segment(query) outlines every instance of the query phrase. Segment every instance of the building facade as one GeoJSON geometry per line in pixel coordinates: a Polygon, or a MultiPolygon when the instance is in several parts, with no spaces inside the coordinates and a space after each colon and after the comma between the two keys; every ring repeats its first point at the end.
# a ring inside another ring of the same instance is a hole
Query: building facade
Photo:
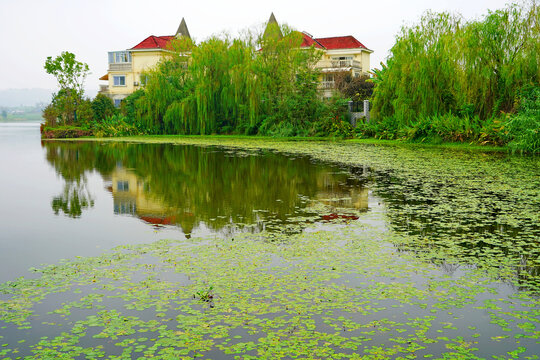
{"type": "MultiPolygon", "coordinates": [[[[119,106],[121,101],[145,84],[145,72],[156,66],[159,62],[168,52],[168,44],[173,38],[184,37],[191,38],[185,20],[183,18],[175,35],[165,36],[157,36],[151,35],[132,48],[125,50],[108,52],[108,59],[109,66],[107,74],[99,79],[108,83],[100,86],[100,93],[107,95],[114,101],[115,105],[119,106]]],[[[314,47],[322,52],[321,57],[315,67],[321,70],[320,85],[321,96],[328,98],[336,91],[336,78],[345,74],[352,77],[367,76],[370,69],[370,55],[373,51],[366,47],[352,35],[320,38],[315,38],[307,32],[302,32],[303,39],[300,47],[305,48],[314,47]]],[[[281,31],[275,17],[272,12],[263,36],[277,36],[282,37],[281,31]]]]}
{"type": "Polygon", "coordinates": [[[191,38],[184,18],[182,20],[175,35],[165,36],[157,36],[151,35],[130,49],[118,51],[112,51],[108,53],[108,73],[99,79],[108,83],[100,86],[100,92],[113,100],[116,106],[119,106],[122,100],[140,88],[145,84],[146,80],[145,72],[156,66],[159,62],[168,52],[168,44],[172,39],[180,37],[186,37],[191,38]]]}
{"type": "MultiPolygon", "coordinates": [[[[302,38],[301,48],[308,48],[313,47],[322,52],[321,57],[315,66],[321,71],[320,84],[319,88],[322,96],[326,98],[331,97],[336,90],[336,83],[337,77],[347,75],[351,77],[365,76],[369,76],[370,66],[370,55],[374,52],[365,46],[352,35],[320,38],[315,38],[310,34],[306,32],[301,32],[302,38]]],[[[273,13],[272,13],[269,19],[263,36],[275,36],[282,37],[277,21],[273,13]]]]}

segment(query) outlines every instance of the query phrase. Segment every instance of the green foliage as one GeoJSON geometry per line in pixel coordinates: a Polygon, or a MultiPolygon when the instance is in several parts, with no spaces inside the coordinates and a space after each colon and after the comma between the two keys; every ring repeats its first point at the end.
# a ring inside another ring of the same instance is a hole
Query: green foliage
{"type": "Polygon", "coordinates": [[[93,132],[86,127],[82,127],[69,125],[47,126],[46,125],[41,127],[41,134],[43,138],[47,138],[51,139],[58,138],[76,138],[86,136],[92,136],[93,132]]]}
{"type": "Polygon", "coordinates": [[[93,111],[94,115],[94,120],[101,121],[116,114],[117,110],[114,105],[113,101],[105,95],[98,93],[94,99],[92,100],[91,107],[93,111]]]}
{"type": "Polygon", "coordinates": [[[370,99],[373,93],[374,85],[370,78],[366,76],[352,77],[350,73],[345,72],[340,74],[336,74],[336,87],[345,97],[349,98],[353,101],[361,101],[365,100],[370,99]]]}
{"type": "Polygon", "coordinates": [[[387,65],[374,72],[374,82],[376,86],[373,99],[372,114],[379,124],[367,125],[366,133],[380,128],[387,132],[392,126],[399,131],[394,133],[394,137],[416,138],[435,134],[445,139],[464,141],[474,139],[496,143],[502,139],[497,133],[496,118],[503,118],[505,113],[515,113],[521,89],[531,85],[538,86],[540,80],[540,10],[535,1],[528,1],[521,4],[512,4],[501,10],[491,11],[480,20],[466,21],[461,17],[447,13],[426,13],[417,25],[403,28],[391,50],[387,65]],[[396,125],[389,126],[387,119],[391,119],[396,125]],[[446,122],[430,124],[432,120],[446,122]]]}
{"type": "Polygon", "coordinates": [[[55,76],[58,82],[60,89],[53,97],[51,104],[45,110],[43,114],[48,126],[65,125],[78,125],[90,121],[93,117],[92,109],[88,105],[88,101],[83,99],[84,89],[84,82],[89,72],[89,68],[87,64],[80,62],[75,59],[75,55],[69,52],[62,52],[62,54],[54,59],[49,56],[46,60],[44,67],[47,73],[55,76]]]}
{"type": "Polygon", "coordinates": [[[42,112],[42,116],[45,121],[45,125],[50,126],[56,126],[59,115],[58,109],[51,103],[44,108],[42,112]]]}
{"type": "Polygon", "coordinates": [[[214,296],[212,292],[213,288],[213,286],[209,286],[209,287],[198,291],[194,294],[194,298],[196,298],[204,302],[210,302],[213,300],[214,296]]]}
{"type": "Polygon", "coordinates": [[[47,57],[44,67],[47,73],[55,76],[61,89],[65,90],[72,89],[78,94],[82,96],[84,88],[84,82],[89,72],[88,64],[77,61],[74,54],[66,51],[54,59],[51,56],[47,57]]]}
{"type": "Polygon", "coordinates": [[[75,91],[62,89],[57,93],[53,94],[52,101],[45,109],[43,115],[47,121],[46,125],[50,126],[61,125],[70,125],[74,124],[76,111],[76,103],[78,96],[75,91]]]}
{"type": "Polygon", "coordinates": [[[326,117],[314,124],[312,131],[313,135],[318,136],[330,136],[340,138],[351,138],[355,136],[354,129],[350,123],[348,118],[347,107],[347,103],[348,99],[342,98],[339,94],[330,99],[328,103],[325,104],[324,112],[327,114],[326,117]]]}
{"type": "Polygon", "coordinates": [[[356,132],[358,136],[366,138],[373,137],[379,139],[395,140],[400,138],[398,122],[392,117],[384,117],[378,121],[362,122],[357,122],[356,132]]]}
{"type": "Polygon", "coordinates": [[[136,126],[129,122],[128,118],[121,114],[115,114],[115,115],[108,117],[103,121],[94,123],[94,133],[96,137],[105,137],[128,136],[143,134],[136,126]]]}
{"type": "Polygon", "coordinates": [[[83,98],[85,99],[80,99],[77,105],[77,110],[76,114],[77,118],[77,125],[83,126],[90,127],[95,117],[95,115],[92,104],[91,100],[87,98],[83,98]]]}
{"type": "Polygon", "coordinates": [[[379,139],[396,140],[401,140],[434,144],[438,144],[444,142],[472,142],[484,144],[504,145],[506,137],[502,121],[495,118],[491,118],[483,121],[477,116],[459,116],[449,113],[442,115],[438,115],[427,117],[422,116],[413,121],[408,126],[403,126],[393,117],[389,117],[385,118],[381,121],[372,121],[368,123],[359,123],[356,130],[359,135],[363,137],[374,137],[379,139]]]}
{"type": "Polygon", "coordinates": [[[510,138],[509,146],[514,151],[540,153],[540,86],[526,88],[521,97],[518,114],[509,117],[506,123],[506,128],[510,138]]]}
{"type": "Polygon", "coordinates": [[[143,89],[139,89],[131,94],[121,102],[120,110],[122,114],[128,118],[131,122],[135,123],[136,119],[138,118],[136,102],[145,95],[145,91],[143,89]]]}

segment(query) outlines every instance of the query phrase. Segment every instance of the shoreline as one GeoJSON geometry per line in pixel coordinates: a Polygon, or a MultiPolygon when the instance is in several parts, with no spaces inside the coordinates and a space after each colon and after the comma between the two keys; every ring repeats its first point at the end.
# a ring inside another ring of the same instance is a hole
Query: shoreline
{"type": "Polygon", "coordinates": [[[382,140],[370,138],[366,139],[352,138],[354,139],[344,139],[325,137],[274,137],[239,135],[136,135],[138,136],[118,137],[89,137],[46,139],[41,139],[45,141],[92,141],[115,142],[154,143],[172,144],[199,143],[205,143],[210,142],[214,145],[221,145],[215,141],[223,140],[224,146],[234,140],[263,142],[268,143],[289,143],[299,142],[312,143],[317,142],[333,144],[352,144],[395,147],[400,147],[412,149],[416,148],[437,149],[442,149],[491,153],[499,153],[512,154],[512,151],[506,146],[481,145],[477,144],[459,143],[446,143],[436,144],[416,142],[408,142],[396,140],[382,140]]]}

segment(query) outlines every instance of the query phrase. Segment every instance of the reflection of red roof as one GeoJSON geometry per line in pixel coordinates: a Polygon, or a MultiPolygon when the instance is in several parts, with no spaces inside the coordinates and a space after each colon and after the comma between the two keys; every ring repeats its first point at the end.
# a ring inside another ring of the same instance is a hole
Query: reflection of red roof
{"type": "Polygon", "coordinates": [[[332,213],[332,214],[322,216],[322,220],[326,221],[337,220],[335,219],[353,220],[357,220],[360,218],[357,216],[353,215],[349,215],[332,213]]]}
{"type": "Polygon", "coordinates": [[[145,39],[130,50],[152,49],[166,49],[168,44],[170,40],[174,38],[174,36],[156,36],[152,35],[145,39]]]}
{"type": "Polygon", "coordinates": [[[368,49],[364,45],[355,38],[349,35],[350,36],[332,37],[324,38],[320,38],[314,39],[318,42],[328,50],[339,49],[352,49],[359,48],[368,49]]]}
{"type": "Polygon", "coordinates": [[[155,225],[167,225],[174,224],[175,222],[175,217],[165,217],[165,218],[146,216],[140,216],[139,218],[148,223],[155,225]]]}

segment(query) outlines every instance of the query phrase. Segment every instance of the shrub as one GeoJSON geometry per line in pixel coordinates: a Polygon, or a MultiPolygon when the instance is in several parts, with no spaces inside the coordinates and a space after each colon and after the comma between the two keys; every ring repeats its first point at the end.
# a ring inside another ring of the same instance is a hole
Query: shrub
{"type": "Polygon", "coordinates": [[[510,139],[509,146],[513,151],[536,153],[540,153],[540,86],[530,86],[523,89],[521,95],[518,113],[517,115],[509,116],[506,122],[505,127],[508,133],[510,139]]]}
{"type": "Polygon", "coordinates": [[[81,99],[78,105],[76,114],[77,120],[75,124],[80,126],[87,127],[91,125],[94,120],[94,112],[92,106],[92,102],[87,98],[85,99],[81,99]]]}
{"type": "Polygon", "coordinates": [[[326,136],[342,138],[351,138],[355,136],[355,128],[350,124],[347,105],[348,100],[338,95],[334,95],[325,105],[324,113],[327,114],[322,120],[315,122],[312,129],[312,134],[316,136],[326,136]]]}
{"type": "Polygon", "coordinates": [[[94,121],[101,121],[116,114],[117,110],[114,105],[112,99],[100,93],[96,95],[96,96],[92,102],[91,105],[94,115],[94,121]]]}
{"type": "Polygon", "coordinates": [[[353,101],[361,101],[365,100],[370,99],[373,93],[374,83],[370,81],[370,78],[366,76],[352,77],[350,73],[346,72],[340,74],[336,74],[336,87],[345,97],[349,98],[353,101]]]}
{"type": "Polygon", "coordinates": [[[84,127],[80,127],[67,125],[53,127],[44,125],[40,129],[43,138],[49,139],[66,138],[76,138],[86,136],[92,136],[93,134],[92,130],[84,127]]]}
{"type": "Polygon", "coordinates": [[[94,123],[94,133],[96,137],[112,137],[125,136],[138,135],[143,133],[134,125],[129,123],[127,118],[123,115],[117,114],[110,117],[108,117],[103,121],[94,123]]]}

